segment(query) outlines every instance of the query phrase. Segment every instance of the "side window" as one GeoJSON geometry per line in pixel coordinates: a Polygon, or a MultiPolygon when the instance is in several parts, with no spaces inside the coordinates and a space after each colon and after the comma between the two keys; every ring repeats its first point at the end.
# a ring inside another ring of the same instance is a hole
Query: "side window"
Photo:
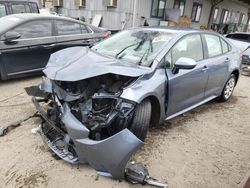
{"type": "Polygon", "coordinates": [[[29,5],[27,4],[25,4],[25,12],[27,13],[31,13],[31,10],[29,5]]]}
{"type": "Polygon", "coordinates": [[[81,32],[82,34],[87,33],[88,33],[88,31],[85,25],[81,25],[81,32]]]}
{"type": "Polygon", "coordinates": [[[68,35],[81,34],[82,32],[81,25],[77,23],[69,21],[56,21],[57,25],[58,33],[58,35],[68,35]]]}
{"type": "Polygon", "coordinates": [[[0,4],[0,17],[2,17],[6,15],[6,8],[4,4],[0,4]]]}
{"type": "Polygon", "coordinates": [[[199,61],[203,59],[203,48],[201,38],[199,34],[194,34],[196,35],[190,35],[183,38],[175,44],[175,45],[165,57],[165,65],[168,69],[169,68],[173,67],[173,65],[179,58],[184,57],[190,58],[196,60],[194,61],[199,61]]]}
{"type": "Polygon", "coordinates": [[[20,39],[35,38],[43,37],[47,37],[52,36],[52,29],[51,22],[47,20],[36,20],[38,21],[33,21],[26,23],[23,24],[19,26],[12,30],[13,31],[18,33],[21,35],[20,39]]]}
{"type": "Polygon", "coordinates": [[[38,8],[37,3],[29,3],[30,7],[32,10],[31,12],[34,13],[39,13],[39,12],[38,8]]]}
{"type": "Polygon", "coordinates": [[[221,40],[222,50],[223,53],[227,53],[229,50],[229,46],[227,42],[222,39],[219,40],[221,40]]]}
{"type": "Polygon", "coordinates": [[[219,37],[214,35],[205,34],[204,37],[205,35],[205,39],[207,44],[208,52],[208,56],[209,58],[212,57],[222,54],[222,50],[219,37]]]}
{"type": "Polygon", "coordinates": [[[13,14],[24,13],[26,13],[26,9],[24,8],[26,8],[24,4],[13,4],[11,5],[13,13],[13,14]]]}

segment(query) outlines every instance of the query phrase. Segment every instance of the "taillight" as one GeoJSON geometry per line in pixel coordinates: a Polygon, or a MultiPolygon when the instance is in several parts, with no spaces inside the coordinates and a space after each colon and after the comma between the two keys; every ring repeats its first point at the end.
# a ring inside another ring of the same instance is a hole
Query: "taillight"
{"type": "Polygon", "coordinates": [[[111,32],[109,31],[108,31],[104,33],[104,38],[107,38],[111,36],[111,32]]]}

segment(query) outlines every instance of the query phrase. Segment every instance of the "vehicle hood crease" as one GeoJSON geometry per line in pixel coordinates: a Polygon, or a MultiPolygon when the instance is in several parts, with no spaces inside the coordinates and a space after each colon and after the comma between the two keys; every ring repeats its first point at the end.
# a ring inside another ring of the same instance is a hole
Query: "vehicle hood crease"
{"type": "Polygon", "coordinates": [[[137,77],[150,72],[152,68],[145,67],[141,67],[136,65],[123,63],[114,58],[104,56],[86,47],[71,47],[73,48],[68,48],[57,52],[52,54],[46,67],[43,71],[48,78],[53,80],[68,81],[77,81],[97,76],[111,73],[112,74],[116,74],[124,76],[137,77]]]}

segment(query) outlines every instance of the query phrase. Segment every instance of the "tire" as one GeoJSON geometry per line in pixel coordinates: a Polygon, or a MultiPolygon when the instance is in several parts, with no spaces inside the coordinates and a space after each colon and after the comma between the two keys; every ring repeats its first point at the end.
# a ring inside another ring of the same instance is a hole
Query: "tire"
{"type": "Polygon", "coordinates": [[[151,115],[151,111],[152,109],[150,100],[147,99],[145,100],[139,104],[137,106],[135,110],[131,126],[130,127],[130,131],[138,138],[143,141],[145,140],[146,136],[150,123],[151,115]]]}
{"type": "Polygon", "coordinates": [[[220,97],[217,99],[221,102],[225,102],[229,100],[233,93],[236,83],[236,78],[234,74],[231,74],[224,87],[220,97]]]}

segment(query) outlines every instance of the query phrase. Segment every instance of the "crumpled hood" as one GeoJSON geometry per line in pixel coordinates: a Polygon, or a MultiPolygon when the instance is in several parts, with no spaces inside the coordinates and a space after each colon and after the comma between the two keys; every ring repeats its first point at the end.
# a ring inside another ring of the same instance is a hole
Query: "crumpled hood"
{"type": "Polygon", "coordinates": [[[151,69],[147,67],[142,67],[135,65],[122,63],[118,60],[114,58],[110,58],[102,55],[86,47],[73,47],[64,49],[52,54],[47,65],[43,71],[48,78],[52,80],[69,81],[76,81],[85,79],[101,75],[108,74],[108,73],[122,75],[124,76],[137,77],[147,73],[151,72],[151,69]]]}

